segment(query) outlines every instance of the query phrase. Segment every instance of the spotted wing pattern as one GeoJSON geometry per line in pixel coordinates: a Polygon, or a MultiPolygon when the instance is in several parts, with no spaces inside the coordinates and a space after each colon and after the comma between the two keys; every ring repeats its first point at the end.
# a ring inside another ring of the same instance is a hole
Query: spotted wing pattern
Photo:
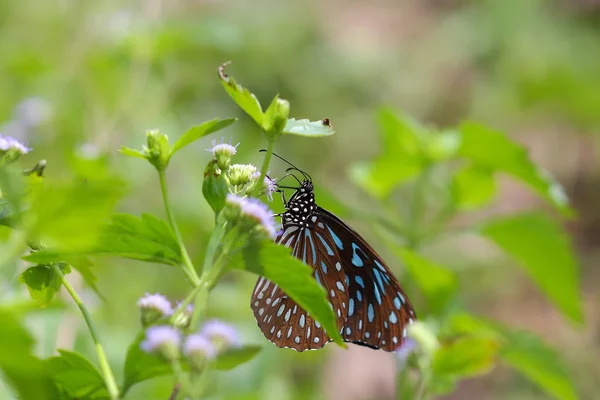
{"type": "MultiPolygon", "coordinates": [[[[314,267],[314,277],[325,289],[336,316],[338,328],[345,341],[387,351],[395,351],[406,336],[406,326],[416,318],[413,308],[396,279],[372,248],[350,227],[334,215],[317,206],[305,224],[298,225],[284,224],[284,229],[275,241],[290,247],[294,256],[314,267]]],[[[322,348],[331,339],[316,321],[272,282],[262,277],[257,282],[252,298],[252,308],[259,326],[267,338],[279,347],[288,347],[300,351],[322,348]]]]}

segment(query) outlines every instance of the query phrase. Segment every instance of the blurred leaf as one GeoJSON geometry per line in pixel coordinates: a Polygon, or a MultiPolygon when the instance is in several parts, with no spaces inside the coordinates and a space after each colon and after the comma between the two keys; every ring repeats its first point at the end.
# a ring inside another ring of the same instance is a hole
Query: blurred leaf
{"type": "Polygon", "coordinates": [[[428,137],[426,141],[426,149],[425,151],[430,161],[437,162],[445,160],[455,156],[460,146],[460,134],[455,130],[446,130],[441,132],[432,132],[428,137]]]}
{"type": "Polygon", "coordinates": [[[351,170],[351,179],[366,191],[376,197],[381,198],[387,197],[394,188],[419,174],[427,162],[423,152],[423,148],[428,132],[415,121],[404,115],[397,116],[387,109],[382,109],[379,114],[379,124],[382,134],[382,154],[370,163],[358,163],[351,170]]]}
{"type": "Polygon", "coordinates": [[[533,382],[537,384],[553,397],[560,400],[574,400],[578,399],[577,394],[563,364],[562,363],[558,354],[553,350],[545,345],[540,338],[530,333],[524,332],[511,332],[505,331],[506,341],[500,353],[502,360],[508,365],[521,373],[533,382]]]}
{"type": "Polygon", "coordinates": [[[13,313],[5,309],[0,309],[0,338],[0,367],[3,373],[4,382],[14,388],[20,399],[29,400],[56,400],[60,398],[58,390],[47,373],[43,362],[31,354],[34,342],[30,334],[22,325],[13,313]]]}
{"type": "Polygon", "coordinates": [[[59,349],[59,356],[50,357],[46,362],[48,371],[59,387],[65,390],[68,394],[74,398],[108,398],[108,393],[105,387],[103,378],[99,371],[82,355],[78,353],[65,350],[59,349]]]}
{"type": "Polygon", "coordinates": [[[133,149],[122,146],[119,150],[119,152],[127,156],[144,159],[145,161],[146,157],[143,152],[133,149]]]}
{"type": "Polygon", "coordinates": [[[469,165],[458,171],[453,177],[451,189],[454,202],[458,209],[465,210],[475,209],[488,204],[492,199],[496,191],[496,184],[491,170],[477,165],[469,165]]]}
{"type": "Polygon", "coordinates": [[[63,261],[70,265],[78,271],[87,285],[100,297],[103,298],[96,285],[97,278],[91,268],[93,266],[92,262],[88,259],[84,257],[66,257],[61,261],[63,261]]]}
{"type": "MultiPolygon", "coordinates": [[[[25,270],[19,277],[19,281],[27,285],[27,288],[33,300],[38,301],[41,307],[44,308],[50,303],[55,293],[59,291],[62,283],[61,277],[54,272],[50,266],[46,265],[36,265],[25,270]]],[[[66,264],[63,263],[58,265],[63,274],[68,274],[70,271],[70,267],[66,264]]]]}
{"type": "Polygon", "coordinates": [[[412,251],[406,248],[395,248],[394,251],[403,262],[409,272],[426,297],[433,313],[441,313],[447,306],[456,288],[456,278],[455,274],[412,251]]]}
{"type": "Polygon", "coordinates": [[[511,330],[497,323],[478,318],[464,313],[452,317],[449,323],[450,328],[449,335],[466,334],[490,339],[500,343],[499,357],[505,363],[521,373],[557,399],[564,400],[578,399],[565,367],[560,360],[559,354],[542,342],[540,338],[529,332],[511,330]]]}
{"type": "Polygon", "coordinates": [[[575,321],[582,322],[583,318],[578,277],[578,267],[574,252],[566,234],[556,223],[541,213],[529,213],[496,220],[485,223],[480,230],[483,235],[494,242],[507,253],[518,260],[533,280],[563,314],[575,321]]]}
{"type": "Polygon", "coordinates": [[[145,352],[140,348],[140,344],[146,335],[143,331],[132,343],[129,347],[125,361],[124,370],[124,377],[123,392],[127,391],[130,387],[139,382],[155,377],[163,375],[167,375],[172,373],[170,365],[157,356],[145,352]]]}
{"type": "Polygon", "coordinates": [[[141,218],[126,214],[118,214],[113,216],[109,225],[102,235],[97,248],[89,254],[115,256],[144,261],[162,263],[177,266],[181,261],[181,255],[177,241],[167,223],[149,214],[142,214],[141,218]]]}
{"type": "Polygon", "coordinates": [[[313,269],[298,259],[292,256],[290,248],[270,243],[264,243],[260,245],[248,245],[244,250],[244,258],[246,270],[269,279],[276,284],[295,302],[321,324],[329,336],[337,343],[345,347],[338,331],[335,316],[324,289],[313,277],[313,269]]]}
{"type": "Polygon", "coordinates": [[[117,256],[141,261],[161,263],[176,266],[180,264],[181,260],[180,250],[176,240],[167,224],[153,216],[143,213],[141,218],[126,214],[115,214],[101,236],[95,249],[78,253],[64,253],[48,249],[43,249],[22,258],[27,261],[45,263],[71,260],[75,260],[79,257],[88,256],[117,256]]]}
{"type": "Polygon", "coordinates": [[[234,123],[238,118],[232,118],[221,120],[216,118],[198,125],[194,126],[189,129],[176,141],[171,150],[171,156],[186,146],[199,139],[205,136],[225,128],[234,123]]]}
{"type": "Polygon", "coordinates": [[[311,121],[307,119],[303,119],[297,120],[293,118],[289,118],[283,130],[283,134],[292,134],[304,136],[317,137],[333,135],[335,132],[333,128],[329,123],[328,120],[311,121]]]}
{"type": "Polygon", "coordinates": [[[56,251],[76,252],[92,248],[96,243],[99,233],[123,192],[122,186],[118,180],[112,179],[104,179],[93,181],[79,182],[66,184],[52,183],[46,181],[39,185],[33,190],[29,217],[33,221],[31,232],[35,243],[39,239],[45,246],[56,251]]]}
{"type": "Polygon", "coordinates": [[[242,110],[244,110],[261,128],[263,124],[263,113],[262,108],[256,96],[247,89],[236,83],[233,77],[227,75],[224,71],[225,67],[229,64],[229,62],[219,66],[219,76],[224,88],[230,96],[242,110]]]}
{"type": "Polygon", "coordinates": [[[498,351],[499,347],[498,343],[488,338],[468,337],[464,337],[456,339],[452,342],[441,347],[436,353],[433,362],[433,370],[435,374],[445,376],[443,375],[459,378],[476,376],[486,373],[493,367],[498,351]]]}
{"type": "Polygon", "coordinates": [[[215,361],[215,369],[220,370],[230,370],[240,365],[249,361],[256,356],[261,349],[261,346],[251,346],[249,345],[238,348],[231,348],[220,354],[215,361]]]}
{"type": "Polygon", "coordinates": [[[568,200],[562,187],[550,176],[539,168],[531,161],[525,148],[501,133],[490,130],[483,126],[473,123],[465,123],[460,126],[462,137],[459,155],[473,161],[478,165],[491,169],[505,172],[519,179],[549,201],[560,211],[566,215],[572,215],[572,211],[568,204],[568,200]]]}

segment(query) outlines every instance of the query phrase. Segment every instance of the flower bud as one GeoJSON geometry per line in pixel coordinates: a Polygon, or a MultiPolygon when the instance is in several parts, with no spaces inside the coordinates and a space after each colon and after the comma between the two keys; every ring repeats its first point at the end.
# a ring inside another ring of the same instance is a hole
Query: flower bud
{"type": "Polygon", "coordinates": [[[170,158],[170,147],[167,135],[161,133],[157,130],[149,130],[146,134],[147,145],[144,149],[144,156],[154,165],[157,170],[162,171],[167,168],[170,158]]]}
{"type": "Polygon", "coordinates": [[[212,140],[213,147],[206,150],[211,152],[213,156],[214,160],[216,160],[218,168],[222,171],[227,171],[230,165],[231,160],[237,151],[237,146],[240,144],[233,146],[233,145],[221,142],[222,143],[217,143],[215,139],[212,140]]]}
{"type": "Polygon", "coordinates": [[[204,179],[202,189],[203,194],[206,200],[216,214],[217,214],[224,208],[226,196],[229,192],[229,183],[226,177],[218,167],[217,160],[211,160],[204,171],[204,179]]]}
{"type": "Polygon", "coordinates": [[[217,320],[212,320],[206,322],[203,326],[200,333],[211,341],[219,352],[223,351],[231,347],[239,347],[240,345],[238,333],[233,326],[224,322],[217,320]]]}
{"type": "Polygon", "coordinates": [[[148,353],[158,354],[168,361],[172,361],[178,359],[180,354],[181,335],[179,331],[171,326],[162,325],[150,327],[146,331],[146,339],[139,344],[142,350],[148,353]]]}
{"type": "Polygon", "coordinates": [[[146,293],[142,298],[140,298],[137,304],[140,309],[140,315],[142,326],[146,327],[172,314],[172,308],[171,304],[166,297],[160,294],[150,294],[146,293]]]}
{"type": "Polygon", "coordinates": [[[288,118],[290,109],[290,105],[288,101],[281,99],[277,96],[276,96],[266,111],[264,117],[262,126],[264,130],[269,138],[274,138],[281,134],[286,125],[288,118]]]}
{"type": "Polygon", "coordinates": [[[22,156],[26,154],[31,150],[17,140],[11,137],[5,136],[0,135],[0,165],[10,163],[16,160],[22,156]]]}
{"type": "Polygon", "coordinates": [[[201,334],[192,334],[187,337],[183,347],[183,352],[193,370],[203,370],[207,360],[211,360],[215,358],[217,354],[217,350],[209,338],[201,334]]]}
{"type": "Polygon", "coordinates": [[[250,231],[254,230],[255,232],[273,239],[276,235],[276,227],[273,214],[264,203],[257,199],[253,198],[245,198],[232,194],[228,194],[226,200],[226,219],[233,223],[237,222],[250,231]]]}
{"type": "Polygon", "coordinates": [[[248,184],[251,180],[253,176],[257,171],[257,169],[255,166],[248,164],[234,164],[229,167],[227,173],[231,186],[242,186],[248,184]]]}

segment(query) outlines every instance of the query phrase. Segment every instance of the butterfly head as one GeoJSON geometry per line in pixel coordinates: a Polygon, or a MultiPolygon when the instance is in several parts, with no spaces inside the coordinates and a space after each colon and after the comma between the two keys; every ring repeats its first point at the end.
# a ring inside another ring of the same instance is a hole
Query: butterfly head
{"type": "Polygon", "coordinates": [[[308,180],[304,180],[296,190],[287,203],[285,212],[281,214],[284,227],[289,225],[306,226],[311,222],[311,218],[318,207],[315,202],[314,193],[314,187],[312,181],[308,180]]]}

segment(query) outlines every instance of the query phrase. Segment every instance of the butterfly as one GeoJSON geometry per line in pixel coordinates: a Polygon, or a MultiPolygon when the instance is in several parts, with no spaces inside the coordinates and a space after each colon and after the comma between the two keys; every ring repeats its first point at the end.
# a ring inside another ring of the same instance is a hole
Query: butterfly
{"type": "MultiPolygon", "coordinates": [[[[292,248],[292,255],[314,268],[314,278],[324,287],[337,319],[337,327],[344,341],[386,351],[395,351],[407,337],[407,326],[417,318],[408,298],[395,277],[375,251],[358,233],[336,216],[316,204],[312,179],[309,175],[275,154],[292,167],[285,171],[295,170],[303,175],[303,180],[290,173],[285,176],[292,176],[298,181],[299,187],[278,186],[285,209],[280,215],[283,227],[274,242],[292,248]],[[294,189],[292,196],[287,201],[283,189],[294,189]]],[[[317,322],[278,286],[264,277],[259,277],[251,297],[251,306],[258,325],[265,337],[279,347],[291,348],[298,351],[319,349],[332,340],[317,322]]]]}

